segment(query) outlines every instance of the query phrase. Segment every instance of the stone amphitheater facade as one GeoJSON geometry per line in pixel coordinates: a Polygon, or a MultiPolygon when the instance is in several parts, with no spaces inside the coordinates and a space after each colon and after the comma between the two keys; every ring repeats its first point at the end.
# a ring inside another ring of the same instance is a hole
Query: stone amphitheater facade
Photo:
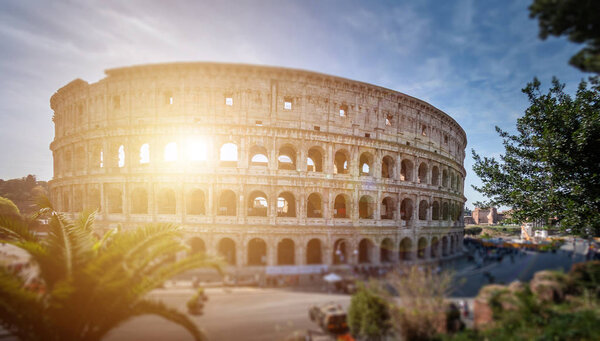
{"type": "Polygon", "coordinates": [[[222,255],[234,269],[282,269],[292,273],[345,265],[411,263],[450,258],[461,251],[464,225],[462,219],[466,133],[450,116],[422,100],[382,87],[319,73],[276,67],[212,63],[175,63],[107,69],[105,78],[91,84],[78,78],[57,91],[51,98],[56,137],[50,146],[54,161],[54,176],[50,184],[52,201],[58,210],[73,214],[87,208],[99,209],[97,224],[102,231],[120,225],[126,228],[146,223],[167,222],[181,225],[186,231],[192,252],[203,251],[222,255]]]}

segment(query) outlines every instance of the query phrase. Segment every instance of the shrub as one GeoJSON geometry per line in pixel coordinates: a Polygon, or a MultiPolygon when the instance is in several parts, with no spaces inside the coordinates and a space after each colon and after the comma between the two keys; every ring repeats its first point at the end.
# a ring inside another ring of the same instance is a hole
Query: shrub
{"type": "Polygon", "coordinates": [[[370,340],[376,340],[380,339],[388,333],[391,328],[390,321],[390,315],[387,304],[374,287],[367,288],[364,284],[360,283],[358,286],[357,291],[353,294],[348,312],[348,323],[352,334],[356,336],[366,338],[370,340]]]}

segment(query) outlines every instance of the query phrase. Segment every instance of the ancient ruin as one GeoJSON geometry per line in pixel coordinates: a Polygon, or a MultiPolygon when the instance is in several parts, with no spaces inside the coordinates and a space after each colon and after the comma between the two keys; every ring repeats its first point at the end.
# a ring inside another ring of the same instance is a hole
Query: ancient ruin
{"type": "Polygon", "coordinates": [[[58,210],[72,215],[86,208],[99,209],[98,226],[104,230],[121,225],[125,228],[152,222],[168,222],[182,225],[188,235],[192,252],[205,251],[223,255],[229,264],[239,269],[285,266],[292,272],[318,265],[390,264],[400,262],[421,262],[449,257],[461,250],[464,225],[462,219],[466,135],[462,128],[448,115],[423,101],[401,93],[373,85],[318,73],[284,68],[214,63],[176,63],[127,67],[107,70],[105,78],[91,84],[77,78],[51,97],[56,136],[50,146],[54,160],[54,177],[50,183],[51,199],[58,210]]]}

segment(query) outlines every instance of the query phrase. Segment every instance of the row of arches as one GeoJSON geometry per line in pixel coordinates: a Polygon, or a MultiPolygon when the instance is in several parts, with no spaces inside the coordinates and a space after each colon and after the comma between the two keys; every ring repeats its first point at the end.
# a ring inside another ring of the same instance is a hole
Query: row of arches
{"type": "MultiPolygon", "coordinates": [[[[263,238],[251,238],[245,246],[245,262],[238,259],[237,245],[232,238],[224,237],[217,242],[216,253],[224,258],[229,265],[263,266],[268,265],[297,265],[302,264],[311,265],[331,263],[332,265],[353,264],[395,263],[405,261],[444,258],[459,252],[459,238],[456,234],[439,237],[435,236],[430,239],[423,237],[419,238],[416,244],[408,237],[403,238],[397,245],[389,238],[385,238],[378,246],[369,238],[364,238],[359,241],[356,249],[352,250],[349,240],[342,238],[335,240],[331,248],[327,248],[320,239],[316,238],[311,239],[305,244],[303,260],[297,259],[298,255],[295,248],[300,247],[292,238],[283,238],[274,245],[276,249],[274,264],[269,264],[268,257],[268,246],[263,238]],[[326,259],[326,252],[331,252],[330,258],[326,259]]],[[[203,239],[199,237],[194,237],[188,240],[191,253],[207,252],[206,245],[203,239]]]]}
{"type": "MultiPolygon", "coordinates": [[[[322,218],[326,216],[324,210],[324,200],[321,194],[316,192],[308,194],[304,212],[297,212],[299,206],[296,201],[296,196],[291,191],[284,191],[278,194],[273,206],[271,201],[267,194],[259,190],[254,190],[247,195],[245,215],[251,217],[266,217],[273,214],[279,217],[296,217],[302,215],[308,218],[322,218]]],[[[423,221],[428,220],[449,220],[458,221],[462,212],[462,206],[457,202],[452,202],[436,200],[431,201],[422,199],[418,202],[417,215],[416,219],[423,221]]],[[[413,220],[413,200],[409,198],[401,199],[399,213],[395,197],[385,196],[380,203],[380,220],[396,220],[398,213],[401,220],[408,221],[413,220]]],[[[187,193],[184,199],[185,213],[189,215],[207,215],[208,197],[203,189],[193,189],[187,193]]],[[[217,205],[216,216],[237,216],[239,203],[238,196],[233,190],[221,190],[217,196],[217,205]]],[[[175,190],[168,188],[162,188],[155,197],[156,214],[177,214],[178,200],[175,190]]],[[[134,214],[146,214],[150,213],[149,193],[145,188],[137,187],[131,191],[129,213],[134,214]]],[[[350,218],[353,206],[349,194],[338,194],[333,200],[333,209],[330,215],[334,218],[350,218]]],[[[359,219],[375,219],[376,203],[372,195],[362,195],[359,199],[356,207],[359,219]]],[[[108,213],[124,213],[122,189],[114,187],[108,187],[105,194],[107,197],[108,213]]],[[[83,203],[81,189],[74,189],[72,206],[69,192],[65,191],[62,196],[61,211],[81,211],[83,203]]],[[[96,189],[89,190],[87,207],[94,208],[101,208],[100,192],[96,189]]]]}
{"type": "MultiPolygon", "coordinates": [[[[358,157],[357,172],[358,176],[373,176],[385,179],[397,179],[453,189],[457,191],[462,188],[462,178],[458,172],[445,168],[441,170],[437,165],[430,166],[427,161],[419,162],[417,169],[411,159],[402,160],[398,171],[395,158],[390,155],[384,155],[379,162],[380,166],[377,173],[375,167],[376,160],[373,153],[364,151],[358,157]]],[[[167,142],[162,148],[162,162],[174,162],[183,159],[194,162],[208,161],[208,143],[201,139],[190,139],[182,152],[176,142],[167,142]]],[[[96,167],[102,168],[107,164],[112,167],[124,167],[126,163],[126,152],[124,144],[115,145],[115,151],[106,160],[102,148],[95,148],[92,153],[96,167]]],[[[295,146],[286,144],[278,149],[274,166],[281,170],[296,170],[301,171],[297,158],[298,153],[295,146]]],[[[248,158],[250,167],[262,167],[269,168],[273,162],[266,146],[255,145],[249,148],[248,158]]],[[[74,161],[70,150],[66,150],[60,163],[66,171],[83,169],[86,163],[86,153],[84,147],[80,146],[75,148],[75,156],[74,161]]],[[[305,172],[325,172],[324,165],[324,151],[321,147],[313,146],[307,150],[305,172]]],[[[239,159],[238,146],[234,143],[229,142],[223,144],[219,149],[219,165],[223,167],[237,167],[239,159]]],[[[334,174],[350,174],[351,153],[345,149],[340,149],[334,152],[332,165],[334,174]]],[[[151,159],[150,146],[147,142],[139,145],[139,158],[133,162],[142,165],[150,163],[151,159]]]]}

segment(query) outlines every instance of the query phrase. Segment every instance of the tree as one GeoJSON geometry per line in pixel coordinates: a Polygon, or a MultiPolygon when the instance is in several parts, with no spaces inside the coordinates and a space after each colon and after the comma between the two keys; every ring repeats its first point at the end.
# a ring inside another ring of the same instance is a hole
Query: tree
{"type": "Polygon", "coordinates": [[[542,220],[547,223],[558,221],[563,229],[572,228],[574,233],[600,235],[600,88],[597,77],[591,79],[591,85],[582,80],[574,98],[564,93],[564,85],[554,78],[552,87],[546,95],[540,92],[540,82],[536,79],[522,90],[529,98],[530,106],[522,117],[517,120],[517,135],[512,135],[496,126],[496,130],[502,138],[505,151],[498,162],[495,158],[481,157],[472,149],[474,161],[473,171],[481,178],[483,186],[473,188],[490,198],[488,205],[505,205],[513,208],[513,220],[517,222],[542,220]]]}
{"type": "Polygon", "coordinates": [[[529,8],[531,18],[539,18],[540,38],[545,39],[550,35],[558,36],[567,35],[569,40],[578,43],[586,43],[586,47],[581,50],[570,59],[569,63],[583,71],[590,72],[600,73],[600,2],[596,0],[535,0],[529,8]]]}
{"type": "Polygon", "coordinates": [[[386,301],[371,288],[367,288],[364,284],[359,283],[357,292],[353,294],[348,312],[348,321],[352,334],[370,340],[379,340],[386,335],[391,328],[390,321],[390,315],[388,311],[388,307],[386,301]]]}
{"type": "Polygon", "coordinates": [[[6,198],[0,196],[0,214],[5,215],[20,215],[20,212],[18,208],[10,199],[6,198]]]}
{"type": "Polygon", "coordinates": [[[146,298],[146,294],[161,285],[165,280],[190,269],[209,266],[220,268],[220,262],[203,254],[195,254],[180,260],[174,260],[176,254],[187,249],[181,238],[181,230],[173,225],[166,224],[150,225],[130,231],[111,231],[98,239],[94,233],[94,213],[82,213],[78,220],[72,221],[48,207],[42,211],[50,214],[49,236],[44,241],[31,232],[28,225],[34,220],[12,215],[0,215],[0,231],[7,235],[1,239],[24,250],[31,256],[30,262],[38,268],[33,281],[26,280],[22,274],[13,272],[4,267],[0,267],[0,321],[5,330],[22,340],[99,340],[115,327],[131,318],[145,314],[154,314],[178,324],[187,329],[197,341],[204,338],[196,326],[186,315],[159,302],[146,298]]]}

